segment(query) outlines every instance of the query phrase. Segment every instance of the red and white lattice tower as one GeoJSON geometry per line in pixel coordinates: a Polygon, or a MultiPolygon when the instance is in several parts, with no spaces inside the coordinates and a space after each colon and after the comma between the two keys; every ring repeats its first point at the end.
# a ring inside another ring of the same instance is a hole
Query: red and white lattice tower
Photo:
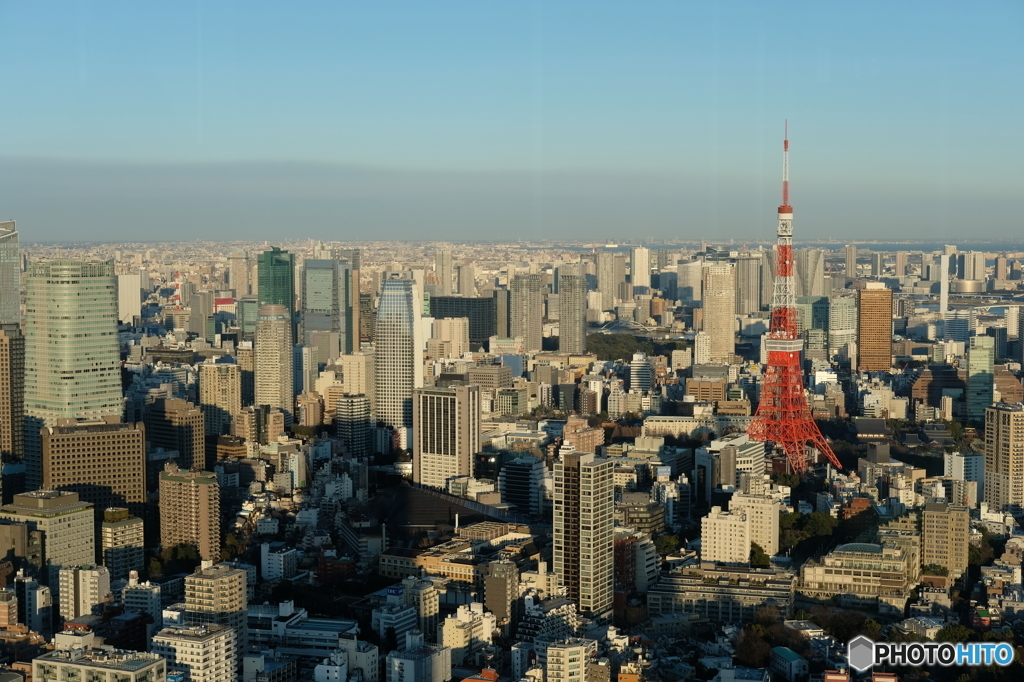
{"type": "Polygon", "coordinates": [[[804,388],[801,361],[803,342],[798,333],[795,293],[792,219],[793,209],[789,202],[788,153],[788,123],[784,144],[782,202],[778,209],[778,239],[770,327],[764,342],[767,353],[767,362],[757,413],[748,430],[748,435],[753,439],[772,443],[774,447],[784,452],[794,473],[804,474],[812,462],[813,450],[821,453],[838,469],[841,465],[811,415],[804,388]]]}

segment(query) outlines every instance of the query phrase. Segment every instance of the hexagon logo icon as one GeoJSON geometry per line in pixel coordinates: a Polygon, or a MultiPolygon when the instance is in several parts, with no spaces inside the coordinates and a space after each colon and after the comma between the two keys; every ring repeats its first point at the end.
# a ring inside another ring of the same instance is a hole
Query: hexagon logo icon
{"type": "Polygon", "coordinates": [[[858,671],[864,671],[872,667],[874,659],[874,642],[862,635],[855,638],[848,643],[848,661],[851,667],[858,671]]]}

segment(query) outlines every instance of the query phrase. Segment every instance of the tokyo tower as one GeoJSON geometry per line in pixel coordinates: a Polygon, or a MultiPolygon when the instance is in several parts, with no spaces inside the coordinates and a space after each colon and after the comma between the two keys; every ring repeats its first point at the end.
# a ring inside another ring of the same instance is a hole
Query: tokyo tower
{"type": "Polygon", "coordinates": [[[814,459],[809,447],[823,454],[838,469],[841,465],[812,417],[804,389],[801,362],[803,342],[798,334],[797,313],[795,306],[793,235],[792,227],[793,209],[789,202],[788,155],[789,148],[787,121],[783,159],[782,205],[778,207],[778,239],[770,327],[764,342],[767,353],[767,363],[757,412],[748,429],[748,434],[752,439],[771,443],[785,453],[793,473],[804,474],[814,459]]]}

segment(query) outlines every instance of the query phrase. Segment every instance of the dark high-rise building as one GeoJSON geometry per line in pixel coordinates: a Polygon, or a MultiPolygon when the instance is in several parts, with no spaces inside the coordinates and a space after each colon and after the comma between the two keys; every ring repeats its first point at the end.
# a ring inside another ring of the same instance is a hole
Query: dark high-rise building
{"type": "Polygon", "coordinates": [[[19,238],[14,221],[0,222],[0,324],[18,324],[20,320],[20,307],[21,301],[20,284],[21,258],[19,246],[19,238]]]}
{"type": "Polygon", "coordinates": [[[202,410],[194,404],[181,399],[160,399],[146,409],[145,422],[146,436],[152,446],[180,452],[178,463],[182,468],[189,469],[193,468],[200,469],[205,466],[205,420],[202,410]]]}
{"type": "Polygon", "coordinates": [[[271,251],[262,252],[257,258],[258,268],[258,295],[260,305],[283,305],[292,313],[295,309],[294,255],[275,246],[271,251]]]}
{"type": "Polygon", "coordinates": [[[15,323],[0,324],[0,456],[4,461],[14,460],[21,461],[24,457],[24,365],[25,342],[19,326],[15,323]]]}
{"type": "Polygon", "coordinates": [[[538,351],[542,350],[543,328],[543,291],[541,275],[536,274],[516,275],[511,284],[511,338],[522,337],[524,346],[527,351],[538,351]]]}
{"type": "Polygon", "coordinates": [[[474,345],[486,343],[491,336],[498,335],[495,297],[481,297],[439,296],[430,298],[430,316],[436,319],[453,318],[469,318],[469,342],[474,345]]]}
{"type": "Polygon", "coordinates": [[[197,291],[191,296],[189,305],[190,309],[188,331],[196,334],[202,337],[206,337],[208,333],[208,321],[214,313],[214,308],[215,294],[211,291],[197,291]]]}
{"type": "Polygon", "coordinates": [[[359,456],[369,454],[370,448],[371,407],[369,398],[365,395],[345,394],[337,399],[335,422],[336,435],[342,442],[348,453],[355,456],[359,456]]]}
{"type": "Polygon", "coordinates": [[[496,330],[495,335],[500,338],[511,338],[511,291],[506,289],[497,289],[492,292],[495,308],[496,330]]]}

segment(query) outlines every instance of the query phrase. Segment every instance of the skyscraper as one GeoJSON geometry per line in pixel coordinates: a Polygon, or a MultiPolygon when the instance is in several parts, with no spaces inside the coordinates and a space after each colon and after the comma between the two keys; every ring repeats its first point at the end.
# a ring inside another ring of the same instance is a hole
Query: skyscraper
{"type": "Polygon", "coordinates": [[[255,404],[279,408],[285,413],[286,426],[292,425],[294,405],[293,373],[294,357],[291,318],[288,308],[279,304],[268,304],[260,307],[256,330],[255,351],[255,404]]]}
{"type": "Polygon", "coordinates": [[[416,346],[414,325],[417,317],[413,308],[418,302],[414,300],[414,283],[412,279],[394,272],[383,284],[377,315],[374,362],[375,400],[375,414],[377,419],[396,431],[402,443],[407,443],[408,431],[413,425],[412,392],[422,381],[421,352],[416,346]]]}
{"type": "Polygon", "coordinates": [[[824,266],[824,252],[820,249],[809,248],[796,251],[796,296],[823,296],[830,292],[825,291],[824,266]]]}
{"type": "MultiPolygon", "coordinates": [[[[902,251],[898,251],[895,255],[895,275],[897,278],[905,276],[907,273],[908,257],[908,252],[902,251]]],[[[923,272],[921,276],[925,276],[923,272]]]]}
{"type": "Polygon", "coordinates": [[[715,264],[704,266],[703,295],[703,318],[704,330],[709,334],[711,343],[710,358],[712,363],[727,364],[731,362],[735,349],[735,268],[730,264],[715,264]]]}
{"type": "Polygon", "coordinates": [[[349,454],[356,456],[369,454],[370,445],[371,409],[371,403],[366,395],[358,394],[345,394],[337,399],[336,408],[335,424],[336,434],[349,454]]]}
{"type": "Polygon", "coordinates": [[[141,296],[142,290],[140,273],[131,273],[117,275],[118,289],[118,318],[122,323],[131,324],[136,317],[141,317],[141,296]]]}
{"type": "Polygon", "coordinates": [[[14,221],[0,222],[0,324],[18,324],[20,320],[20,305],[21,301],[20,284],[21,261],[19,245],[19,237],[14,221]]]}
{"type": "Polygon", "coordinates": [[[513,279],[511,287],[511,337],[522,337],[525,350],[529,352],[542,350],[543,326],[543,296],[541,275],[536,274],[518,275],[513,279]]]}
{"type": "Polygon", "coordinates": [[[208,320],[214,313],[214,292],[210,291],[197,291],[190,296],[189,301],[189,307],[190,311],[189,318],[188,331],[196,334],[202,338],[206,337],[208,320]]]}
{"type": "Polygon", "coordinates": [[[25,347],[24,338],[17,323],[1,323],[0,328],[0,457],[5,461],[21,461],[25,457],[24,442],[25,425],[24,420],[24,381],[25,347]]]}
{"type": "Polygon", "coordinates": [[[363,309],[361,291],[361,249],[335,249],[336,258],[347,261],[349,284],[347,288],[349,294],[348,313],[349,317],[347,327],[349,333],[343,341],[343,353],[358,352],[365,327],[372,329],[374,325],[363,321],[363,309]]]}
{"type": "Polygon", "coordinates": [[[761,271],[762,259],[759,253],[740,253],[735,265],[736,277],[735,298],[736,302],[735,313],[739,315],[747,315],[757,312],[761,306],[761,271]]]}
{"type": "Polygon", "coordinates": [[[304,261],[302,283],[302,309],[299,341],[316,349],[315,354],[318,364],[323,364],[344,352],[349,352],[358,347],[358,339],[353,336],[359,333],[350,327],[352,313],[350,305],[351,295],[349,288],[352,284],[351,269],[348,261],[336,259],[330,260],[317,259],[304,261]]]}
{"type": "Polygon", "coordinates": [[[146,438],[152,446],[179,452],[179,464],[185,468],[201,468],[205,466],[205,422],[202,410],[194,404],[183,399],[159,399],[145,410],[146,438]]]}
{"type": "Polygon", "coordinates": [[[985,409],[983,450],[985,458],[984,498],[992,511],[1019,515],[1024,509],[1024,477],[1020,473],[1024,468],[1024,452],[1020,446],[1024,439],[1024,404],[997,403],[985,409]]]}
{"type": "Polygon", "coordinates": [[[199,385],[199,403],[205,419],[205,435],[222,435],[231,433],[231,423],[233,416],[242,411],[242,375],[240,365],[233,363],[207,361],[199,365],[198,381],[199,385]]]}
{"type": "Polygon", "coordinates": [[[492,335],[504,336],[499,332],[497,325],[496,295],[502,294],[507,297],[508,292],[504,290],[495,290],[492,295],[481,297],[451,296],[431,297],[429,303],[430,316],[436,319],[445,318],[469,318],[469,339],[472,344],[479,345],[486,343],[492,335]]]}
{"type": "Polygon", "coordinates": [[[229,274],[228,283],[235,293],[237,299],[250,294],[250,263],[247,252],[243,250],[234,250],[228,256],[228,262],[229,274]]]}
{"type": "Polygon", "coordinates": [[[208,561],[219,560],[221,547],[219,483],[216,474],[208,471],[192,470],[181,470],[172,459],[159,475],[159,505],[161,545],[165,549],[172,549],[184,544],[194,547],[202,559],[208,561]]]}
{"type": "Polygon", "coordinates": [[[587,289],[585,276],[579,273],[579,264],[566,264],[559,269],[559,288],[560,308],[559,331],[559,352],[581,354],[586,352],[586,337],[587,289]]]}
{"type": "Polygon", "coordinates": [[[857,275],[857,252],[858,250],[856,245],[850,244],[852,245],[846,245],[844,250],[845,258],[846,277],[849,279],[856,279],[857,275]]]}
{"type": "Polygon", "coordinates": [[[995,338],[988,336],[976,336],[970,338],[970,344],[967,353],[967,375],[966,397],[967,419],[980,421],[984,418],[986,409],[991,406],[994,401],[994,370],[995,338]]]}
{"type": "Polygon", "coordinates": [[[457,274],[457,292],[459,296],[466,297],[476,297],[475,268],[471,265],[461,265],[456,268],[457,274]]]}
{"type": "Polygon", "coordinates": [[[554,467],[554,501],[553,516],[554,524],[553,569],[561,585],[567,587],[569,599],[575,603],[582,614],[592,618],[601,618],[610,614],[612,607],[614,569],[613,518],[614,490],[612,461],[592,454],[566,453],[554,467]]]}
{"type": "Polygon", "coordinates": [[[886,371],[892,367],[892,291],[880,282],[868,282],[864,288],[858,291],[858,325],[857,337],[858,367],[863,371],[886,371]]]}
{"type": "Polygon", "coordinates": [[[294,255],[274,246],[272,250],[261,253],[257,258],[258,270],[258,293],[260,305],[281,305],[286,307],[289,315],[295,310],[295,268],[294,255]]]}
{"type": "Polygon", "coordinates": [[[631,249],[630,262],[631,281],[634,295],[649,294],[651,286],[650,250],[644,247],[635,247],[631,249]]]}
{"type": "Polygon", "coordinates": [[[99,419],[106,416],[121,417],[123,412],[120,355],[117,333],[117,282],[112,262],[95,263],[76,260],[54,260],[31,264],[26,280],[25,353],[26,481],[29,489],[36,489],[41,484],[39,429],[43,426],[53,425],[61,418],[99,419]]]}
{"type": "Polygon", "coordinates": [[[440,248],[435,250],[435,273],[440,283],[442,295],[448,295],[454,292],[453,285],[454,278],[453,261],[453,255],[451,249],[445,248],[440,248]]]}
{"type": "Polygon", "coordinates": [[[601,251],[597,253],[598,283],[598,290],[602,296],[602,309],[607,310],[614,308],[615,302],[619,295],[620,284],[625,281],[625,259],[624,255],[608,251],[601,251]]]}
{"type": "Polygon", "coordinates": [[[414,480],[422,485],[445,489],[449,478],[472,475],[472,459],[481,447],[481,415],[480,390],[477,385],[446,388],[425,388],[415,390],[413,394],[413,462],[414,480]]]}

